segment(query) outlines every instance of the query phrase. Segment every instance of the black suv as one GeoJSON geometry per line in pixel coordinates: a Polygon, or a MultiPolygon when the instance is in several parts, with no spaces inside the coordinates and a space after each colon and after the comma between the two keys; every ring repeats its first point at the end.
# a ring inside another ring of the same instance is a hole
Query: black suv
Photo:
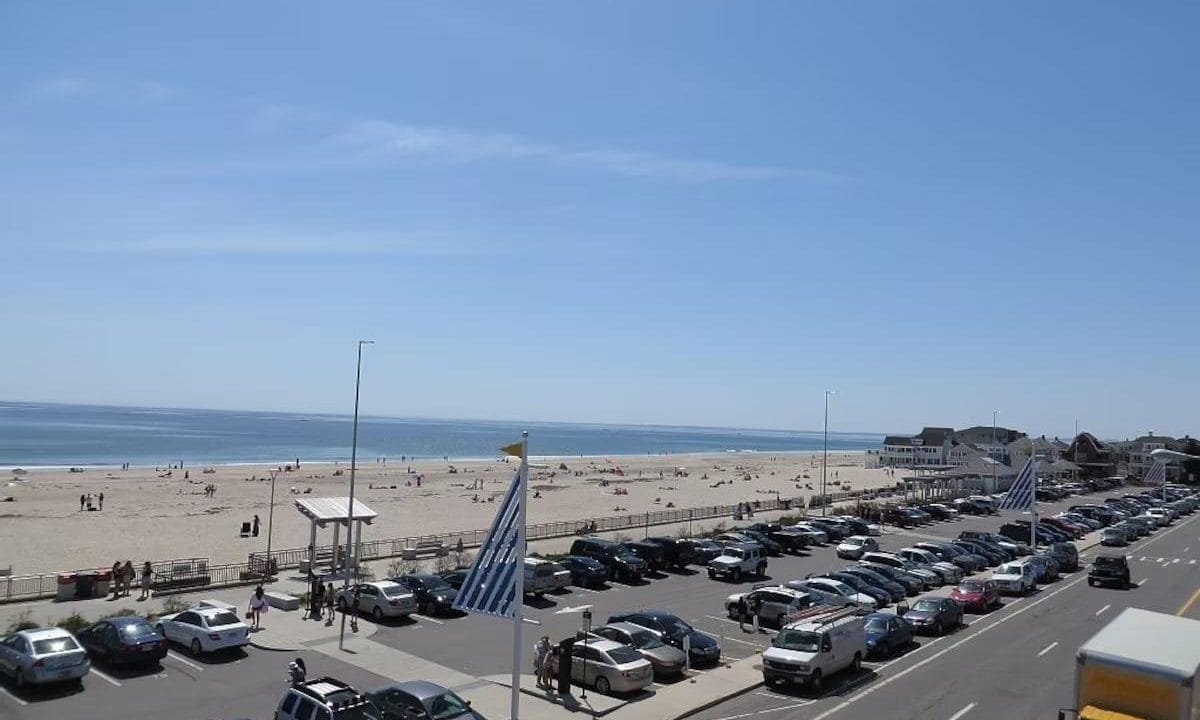
{"type": "Polygon", "coordinates": [[[1098,555],[1088,569],[1088,582],[1089,586],[1109,584],[1114,584],[1122,588],[1128,588],[1130,584],[1130,573],[1126,557],[1113,555],[1098,555]]]}
{"type": "Polygon", "coordinates": [[[643,543],[650,543],[659,546],[662,550],[662,558],[664,565],[680,569],[696,562],[696,548],[690,540],[667,536],[647,537],[643,543]]]}
{"type": "Polygon", "coordinates": [[[667,565],[665,557],[665,551],[660,544],[643,541],[630,541],[621,544],[628,552],[642,559],[646,564],[649,572],[657,572],[667,565]]]}
{"type": "Polygon", "coordinates": [[[647,571],[647,563],[620,544],[606,539],[591,537],[577,539],[572,543],[570,554],[592,558],[604,564],[608,572],[609,578],[625,581],[639,581],[647,571]]]}
{"type": "Polygon", "coordinates": [[[802,533],[785,529],[779,523],[769,523],[761,522],[750,525],[748,529],[764,535],[790,552],[797,553],[808,547],[808,536],[802,533]]]}
{"type": "Polygon", "coordinates": [[[457,590],[443,578],[437,575],[429,574],[410,574],[397,577],[391,580],[403,586],[413,593],[420,613],[425,614],[446,614],[453,611],[453,604],[457,596],[457,590]]]}

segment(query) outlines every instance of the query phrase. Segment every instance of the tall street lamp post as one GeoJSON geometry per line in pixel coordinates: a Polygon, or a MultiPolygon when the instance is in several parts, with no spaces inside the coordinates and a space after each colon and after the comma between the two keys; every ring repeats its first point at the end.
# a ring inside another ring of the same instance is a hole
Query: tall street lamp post
{"type": "MultiPolygon", "coordinates": [[[[374,341],[360,340],[358,344],[352,438],[352,449],[347,517],[347,535],[345,561],[344,595],[349,601],[350,593],[350,585],[355,566],[356,559],[353,555],[354,526],[353,511],[355,488],[356,456],[362,357],[363,345],[374,344],[374,341]]],[[[339,636],[339,649],[344,649],[344,640],[346,620],[346,615],[343,611],[339,636]]]]}
{"type": "Polygon", "coordinates": [[[836,394],[836,391],[826,389],[825,394],[824,425],[824,443],[822,473],[821,484],[821,513],[822,517],[826,516],[827,501],[826,488],[828,453],[828,427],[829,405],[829,399],[831,395],[836,394]]]}

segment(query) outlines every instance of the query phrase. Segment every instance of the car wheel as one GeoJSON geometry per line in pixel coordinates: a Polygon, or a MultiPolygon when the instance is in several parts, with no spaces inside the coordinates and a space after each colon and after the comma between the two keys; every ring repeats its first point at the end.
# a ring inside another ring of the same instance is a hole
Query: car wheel
{"type": "Polygon", "coordinates": [[[1088,578],[1088,583],[1089,587],[1093,587],[1095,586],[1095,582],[1092,578],[1088,578]]]}
{"type": "Polygon", "coordinates": [[[377,622],[381,621],[383,617],[383,612],[380,606],[375,606],[372,612],[373,619],[377,622]]]}
{"type": "Polygon", "coordinates": [[[606,677],[602,676],[598,676],[595,683],[595,688],[597,692],[607,695],[611,690],[610,684],[606,677]]]}
{"type": "Polygon", "coordinates": [[[338,597],[337,604],[338,610],[344,613],[347,609],[347,605],[346,601],[344,597],[338,597]]]}
{"type": "Polygon", "coordinates": [[[823,688],[823,680],[821,671],[818,669],[813,671],[811,676],[810,685],[813,691],[817,693],[821,692],[823,688]]]}
{"type": "Polygon", "coordinates": [[[756,573],[759,577],[765,575],[767,565],[765,562],[760,564],[756,567],[756,573]]]}
{"type": "Polygon", "coordinates": [[[202,646],[200,640],[197,638],[193,638],[190,645],[190,648],[193,655],[197,655],[201,654],[202,650],[202,646]]]}
{"type": "MultiPolygon", "coordinates": [[[[426,615],[430,614],[428,611],[428,603],[425,601],[421,601],[418,605],[419,613],[426,615]]],[[[537,597],[541,597],[540,593],[537,597]]]]}
{"type": "Polygon", "coordinates": [[[25,685],[25,681],[22,669],[17,668],[14,674],[14,683],[17,688],[23,688],[25,685]]]}
{"type": "Polygon", "coordinates": [[[740,568],[734,568],[732,575],[732,579],[734,583],[740,582],[741,578],[741,572],[740,568]]]}

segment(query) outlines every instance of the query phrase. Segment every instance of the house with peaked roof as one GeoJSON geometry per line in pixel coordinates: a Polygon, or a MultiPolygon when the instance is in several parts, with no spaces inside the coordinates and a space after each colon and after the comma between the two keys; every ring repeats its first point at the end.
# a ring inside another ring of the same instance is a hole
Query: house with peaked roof
{"type": "Polygon", "coordinates": [[[1007,446],[1006,451],[1009,458],[1009,464],[1016,468],[1022,468],[1032,455],[1043,463],[1044,468],[1056,462],[1062,457],[1060,444],[1046,439],[1044,435],[1036,438],[1023,437],[1012,442],[1007,446]]]}
{"type": "Polygon", "coordinates": [[[988,456],[1009,464],[1007,446],[1013,442],[1026,436],[1025,433],[1012,429],[1002,427],[984,426],[975,426],[954,432],[954,442],[969,444],[984,451],[988,456]]]}
{"type": "Polygon", "coordinates": [[[953,446],[954,428],[924,427],[921,432],[912,436],[892,435],[886,436],[878,461],[881,466],[900,467],[940,466],[947,465],[947,455],[953,446]]]}
{"type": "Polygon", "coordinates": [[[969,443],[958,443],[951,448],[947,455],[947,460],[946,464],[957,467],[962,467],[967,465],[975,459],[988,457],[988,454],[981,449],[969,443]]]}
{"type": "MultiPolygon", "coordinates": [[[[1153,450],[1164,449],[1184,451],[1188,438],[1178,439],[1168,436],[1156,435],[1151,432],[1130,442],[1127,448],[1127,470],[1128,474],[1141,478],[1151,469],[1155,461],[1151,454],[1153,450]]],[[[1173,481],[1179,478],[1179,465],[1173,462],[1166,465],[1167,479],[1173,481]]]]}
{"type": "Polygon", "coordinates": [[[1094,478],[1113,477],[1117,472],[1118,452],[1108,444],[1102,442],[1089,433],[1081,432],[1072,442],[1062,456],[1079,466],[1079,474],[1081,478],[1094,478]]]}

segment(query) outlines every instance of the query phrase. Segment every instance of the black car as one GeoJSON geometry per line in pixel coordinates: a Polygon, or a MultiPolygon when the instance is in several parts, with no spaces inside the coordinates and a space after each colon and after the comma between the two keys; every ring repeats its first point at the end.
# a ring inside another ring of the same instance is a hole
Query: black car
{"type": "Polygon", "coordinates": [[[587,537],[575,539],[570,548],[570,555],[580,555],[594,559],[605,565],[609,578],[629,582],[639,582],[648,569],[647,563],[619,543],[597,537],[587,537]]]}
{"type": "Polygon", "coordinates": [[[896,603],[904,600],[907,595],[907,589],[905,585],[871,569],[856,565],[847,567],[840,571],[830,574],[841,579],[839,575],[851,575],[858,578],[871,585],[887,592],[896,603]]]}
{"type": "Polygon", "coordinates": [[[959,627],[962,623],[964,610],[962,604],[951,598],[930,598],[918,599],[902,617],[912,624],[917,632],[926,631],[931,631],[938,635],[942,635],[948,630],[952,630],[959,627]]]}
{"type": "Polygon", "coordinates": [[[690,540],[667,536],[647,537],[644,542],[657,545],[662,549],[664,565],[678,569],[683,569],[687,566],[696,562],[696,548],[690,540]]]}
{"type": "Polygon", "coordinates": [[[763,535],[780,545],[783,550],[794,553],[799,553],[808,547],[809,543],[807,534],[783,528],[779,523],[764,523],[760,522],[750,526],[746,530],[751,530],[763,535]]]}
{"type": "Polygon", "coordinates": [[[642,541],[621,542],[621,545],[632,554],[640,558],[645,562],[649,572],[658,572],[666,566],[665,552],[659,544],[642,541]]]}
{"type": "Polygon", "coordinates": [[[604,584],[608,577],[608,573],[606,567],[598,561],[588,557],[573,555],[569,555],[558,560],[559,564],[571,573],[572,584],[582,587],[588,587],[604,584]]]}
{"type": "Polygon", "coordinates": [[[470,571],[469,569],[458,569],[456,570],[441,573],[440,577],[456,590],[460,589],[470,571]]]}
{"type": "Polygon", "coordinates": [[[887,607],[893,600],[892,593],[871,583],[856,575],[837,571],[809,575],[805,577],[826,578],[837,580],[848,585],[858,592],[872,597],[876,602],[879,608],[887,607]]]}
{"type": "Polygon", "coordinates": [[[995,567],[1004,562],[1008,559],[1005,553],[1000,552],[993,548],[982,543],[964,539],[952,540],[953,545],[973,554],[984,557],[990,567],[995,567]]]}
{"type": "Polygon", "coordinates": [[[1098,555],[1088,569],[1088,582],[1089,586],[1112,584],[1122,588],[1130,587],[1130,572],[1126,557],[1122,555],[1098,555]]]}
{"type": "Polygon", "coordinates": [[[94,658],[115,665],[151,664],[159,662],[167,653],[169,643],[145,619],[137,616],[123,616],[102,620],[78,633],[77,638],[82,647],[94,658]]]}
{"type": "Polygon", "coordinates": [[[812,525],[825,532],[831,542],[837,542],[845,538],[848,534],[845,529],[836,524],[817,518],[808,518],[807,522],[812,525]]]}
{"type": "Polygon", "coordinates": [[[391,579],[412,592],[417,603],[419,612],[427,615],[432,613],[447,614],[451,612],[457,596],[457,590],[440,576],[431,574],[408,574],[391,579]]]}
{"type": "Polygon", "coordinates": [[[680,541],[687,543],[694,554],[694,558],[693,563],[697,565],[706,566],[708,562],[717,557],[723,552],[723,547],[714,541],[706,538],[684,538],[680,541]]]}
{"type": "Polygon", "coordinates": [[[716,639],[695,629],[676,615],[661,610],[649,609],[619,613],[609,616],[607,623],[628,622],[654,631],[668,644],[677,648],[683,649],[683,638],[687,636],[689,643],[689,665],[710,665],[719,662],[721,653],[719,644],[716,639]]]}
{"type": "Polygon", "coordinates": [[[1058,563],[1061,570],[1069,572],[1079,569],[1079,557],[1077,548],[1074,543],[1068,542],[1061,542],[1051,545],[1046,552],[1053,557],[1058,563]]]}
{"type": "Polygon", "coordinates": [[[920,509],[929,514],[934,520],[948,520],[950,517],[949,513],[943,508],[935,504],[920,505],[920,509]]]}
{"type": "Polygon", "coordinates": [[[782,544],[772,539],[767,535],[761,532],[751,529],[743,528],[736,531],[742,534],[748,536],[764,548],[765,552],[770,556],[778,557],[782,555],[784,548],[782,544]]]}

